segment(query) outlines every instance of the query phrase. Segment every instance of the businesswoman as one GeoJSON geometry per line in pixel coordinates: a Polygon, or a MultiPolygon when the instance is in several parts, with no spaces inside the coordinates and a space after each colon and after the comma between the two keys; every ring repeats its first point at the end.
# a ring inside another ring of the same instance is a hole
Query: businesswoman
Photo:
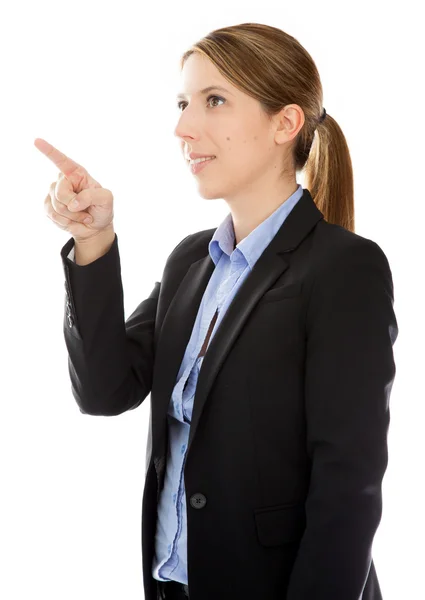
{"type": "Polygon", "coordinates": [[[390,393],[395,375],[393,345],[399,333],[393,307],[393,283],[389,263],[378,243],[354,233],[353,178],[348,147],[339,125],[323,108],[321,82],[312,58],[296,39],[274,27],[249,23],[215,30],[193,46],[182,58],[182,87],[177,99],[180,112],[175,131],[182,154],[205,199],[223,198],[231,210],[220,226],[187,235],[168,256],[161,280],[125,322],[118,239],[113,226],[113,197],[86,170],[39,138],[34,143],[62,171],[45,200],[46,215],[73,236],[62,249],[66,294],[66,312],[63,325],[73,394],[83,414],[116,415],[139,406],[150,395],[150,417],[142,517],[142,549],[145,598],[208,600],[378,600],[382,598],[371,552],[382,509],[381,483],[386,469],[390,393]],[[296,173],[304,170],[307,188],[296,183],[296,173]]]}

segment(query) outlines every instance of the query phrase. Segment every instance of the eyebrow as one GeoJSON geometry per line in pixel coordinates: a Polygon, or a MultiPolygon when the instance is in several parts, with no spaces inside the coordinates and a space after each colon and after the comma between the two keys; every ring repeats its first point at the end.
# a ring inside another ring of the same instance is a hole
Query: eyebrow
{"type": "MultiPolygon", "coordinates": [[[[230,91],[223,87],[219,86],[209,86],[197,92],[200,94],[205,94],[212,90],[217,90],[225,92],[232,95],[230,91]]],[[[186,94],[182,93],[180,93],[176,95],[177,99],[184,98],[186,97],[186,94]]]]}

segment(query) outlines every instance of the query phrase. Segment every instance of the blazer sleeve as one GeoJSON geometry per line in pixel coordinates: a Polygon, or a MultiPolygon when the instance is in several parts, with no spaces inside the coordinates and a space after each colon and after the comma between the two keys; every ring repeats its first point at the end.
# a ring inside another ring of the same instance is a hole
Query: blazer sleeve
{"type": "Polygon", "coordinates": [[[306,526],[291,574],[286,600],[357,600],[361,598],[371,564],[371,551],[374,536],[381,519],[382,509],[381,484],[388,462],[387,437],[390,418],[389,401],[396,370],[393,354],[393,346],[398,335],[398,327],[393,308],[393,284],[391,271],[385,254],[374,241],[363,238],[334,256],[317,274],[313,284],[306,314],[305,408],[307,431],[307,450],[311,463],[311,477],[305,506],[306,526]]]}
{"type": "MultiPolygon", "coordinates": [[[[63,324],[63,331],[68,354],[68,366],[72,393],[82,413],[107,416],[116,415],[137,407],[150,393],[152,385],[154,358],[153,344],[156,312],[161,284],[156,282],[150,295],[140,303],[126,321],[124,317],[123,292],[117,234],[107,254],[86,265],[79,265],[67,257],[74,244],[74,238],[70,239],[61,250],[61,254],[65,276],[66,300],[66,312],[63,324]]],[[[182,244],[183,239],[174,250],[182,244]]]]}

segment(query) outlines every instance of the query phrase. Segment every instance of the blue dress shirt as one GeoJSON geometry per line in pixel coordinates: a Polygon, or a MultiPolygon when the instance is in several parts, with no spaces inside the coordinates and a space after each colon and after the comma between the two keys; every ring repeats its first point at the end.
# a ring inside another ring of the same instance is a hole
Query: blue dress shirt
{"type": "Polygon", "coordinates": [[[230,212],[217,229],[209,243],[209,253],[215,264],[215,268],[208,283],[200,305],[190,339],[181,364],[168,408],[169,446],[164,483],[158,502],[158,517],[155,541],[155,554],[152,567],[152,576],[159,581],[176,581],[188,585],[187,559],[186,502],[183,473],[194,399],[198,376],[203,359],[199,354],[214,315],[218,309],[218,317],[210,337],[211,341],[231,301],[263,252],[275,236],[286,218],[303,194],[303,187],[299,184],[297,190],[234,248],[235,238],[232,217],[230,212]]]}

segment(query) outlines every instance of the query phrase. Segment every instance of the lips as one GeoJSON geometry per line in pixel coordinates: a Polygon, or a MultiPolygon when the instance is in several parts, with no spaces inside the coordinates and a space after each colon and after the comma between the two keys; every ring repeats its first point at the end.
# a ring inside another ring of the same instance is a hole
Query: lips
{"type": "Polygon", "coordinates": [[[198,158],[194,159],[189,159],[189,161],[190,163],[190,160],[197,161],[190,164],[202,164],[203,162],[207,162],[215,159],[217,157],[213,156],[209,156],[211,157],[199,157],[203,160],[199,160],[198,158]]]}
{"type": "Polygon", "coordinates": [[[198,162],[196,162],[192,163],[188,162],[189,168],[190,168],[192,173],[195,174],[199,173],[200,171],[204,169],[215,160],[215,157],[209,159],[198,162]]]}
{"type": "Polygon", "coordinates": [[[190,152],[192,153],[186,154],[186,158],[187,160],[191,159],[193,160],[199,158],[216,158],[216,156],[214,155],[207,155],[194,152],[190,152]]]}

